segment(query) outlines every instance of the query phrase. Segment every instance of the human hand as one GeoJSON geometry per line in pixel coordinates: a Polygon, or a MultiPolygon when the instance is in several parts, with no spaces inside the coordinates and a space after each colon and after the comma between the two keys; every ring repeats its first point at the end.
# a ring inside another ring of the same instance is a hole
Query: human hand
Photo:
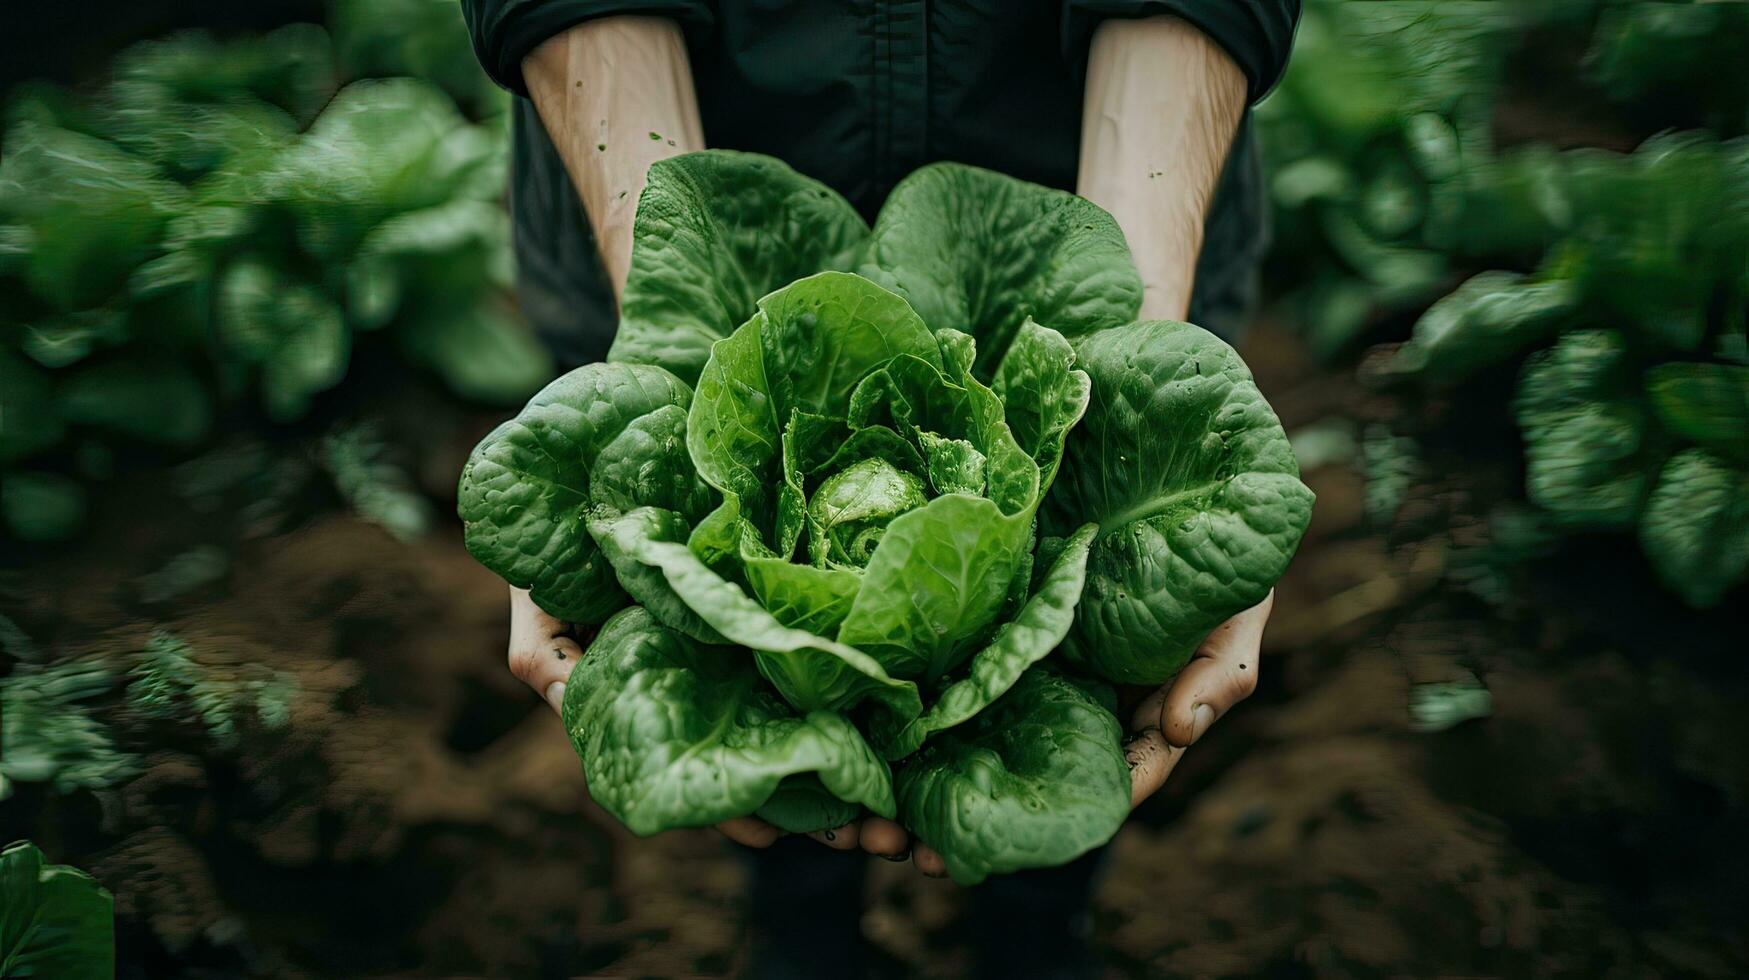
{"type": "MultiPolygon", "coordinates": [[[[1125,748],[1132,775],[1132,809],[1161,788],[1187,748],[1201,738],[1212,724],[1256,689],[1262,635],[1273,605],[1273,590],[1261,603],[1235,616],[1209,633],[1187,666],[1167,684],[1148,695],[1133,710],[1130,721],[1132,735],[1125,748]]],[[[911,859],[920,872],[931,877],[945,877],[946,866],[939,853],[920,843],[914,846],[911,859]]]]}
{"type": "MultiPolygon", "coordinates": [[[[527,589],[510,588],[511,621],[508,660],[511,673],[541,696],[561,716],[566,687],[571,672],[584,653],[569,625],[547,613],[534,603],[527,589]]],[[[888,820],[870,819],[889,826],[875,828],[871,834],[864,834],[858,820],[834,829],[815,832],[807,835],[836,850],[852,850],[861,844],[875,853],[901,853],[905,843],[903,832],[888,820]],[[872,848],[891,848],[890,852],[872,848]],[[900,836],[895,843],[894,831],[900,836]]],[[[745,816],[718,823],[715,828],[729,839],[754,848],[767,848],[783,835],[778,828],[756,817],[745,816]]]]}
{"type": "Polygon", "coordinates": [[[1232,707],[1255,692],[1258,679],[1261,639],[1273,605],[1273,589],[1261,603],[1234,616],[1211,632],[1195,652],[1189,664],[1167,684],[1143,699],[1131,714],[1130,727],[1133,734],[1126,744],[1126,756],[1132,771],[1132,809],[1161,788],[1187,748],[1201,738],[1208,728],[1232,707]]]}

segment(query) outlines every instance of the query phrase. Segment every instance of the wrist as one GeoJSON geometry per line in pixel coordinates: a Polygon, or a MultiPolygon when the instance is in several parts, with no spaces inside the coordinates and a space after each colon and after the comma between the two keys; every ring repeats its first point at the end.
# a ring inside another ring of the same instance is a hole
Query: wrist
{"type": "Polygon", "coordinates": [[[1194,286],[1194,260],[1199,251],[1200,235],[1188,250],[1191,260],[1188,264],[1167,270],[1155,270],[1151,277],[1146,270],[1143,274],[1143,296],[1138,315],[1141,320],[1172,320],[1181,321],[1187,319],[1191,294],[1194,286]]]}
{"type": "Polygon", "coordinates": [[[1107,20],[1091,41],[1077,192],[1112,213],[1125,233],[1144,287],[1141,315],[1144,319],[1184,319],[1187,314],[1209,201],[1245,105],[1246,79],[1226,53],[1189,23],[1169,16],[1133,20],[1107,20]]]}
{"type": "Polygon", "coordinates": [[[676,23],[666,18],[620,15],[589,20],[545,41],[530,52],[522,65],[530,96],[580,196],[617,301],[629,272],[635,214],[649,167],[660,159],[703,148],[704,142],[684,40],[676,23]]]}

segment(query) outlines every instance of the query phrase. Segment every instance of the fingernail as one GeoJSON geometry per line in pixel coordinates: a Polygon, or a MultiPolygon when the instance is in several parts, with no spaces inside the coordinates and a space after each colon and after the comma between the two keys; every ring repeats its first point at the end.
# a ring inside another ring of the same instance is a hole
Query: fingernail
{"type": "Polygon", "coordinates": [[[566,683],[562,681],[555,681],[546,687],[545,698],[555,711],[562,711],[562,707],[566,689],[566,683]]]}
{"type": "Polygon", "coordinates": [[[883,854],[879,856],[884,860],[895,863],[902,862],[909,860],[911,856],[911,850],[908,849],[898,854],[894,855],[883,854]]]}
{"type": "Polygon", "coordinates": [[[1193,721],[1192,742],[1199,740],[1215,719],[1214,709],[1208,704],[1197,704],[1193,712],[1193,721]]]}

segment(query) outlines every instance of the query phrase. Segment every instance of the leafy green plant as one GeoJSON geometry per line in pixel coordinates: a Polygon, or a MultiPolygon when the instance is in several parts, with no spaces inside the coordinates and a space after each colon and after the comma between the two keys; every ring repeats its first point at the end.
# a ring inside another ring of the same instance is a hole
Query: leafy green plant
{"type": "Polygon", "coordinates": [[[1453,2],[1314,0],[1306,6],[1289,71],[1256,115],[1268,159],[1278,241],[1269,279],[1319,355],[1343,353],[1370,324],[1423,307],[1462,273],[1491,264],[1525,265],[1590,222],[1593,208],[1619,213],[1624,209],[1606,193],[1573,199],[1584,165],[1537,141],[1511,147],[1498,132],[1503,118],[1529,118],[1539,132],[1572,127],[1543,138],[1571,143],[1603,133],[1624,140],[1685,126],[1705,126],[1727,138],[1749,130],[1749,76],[1730,52],[1749,42],[1749,11],[1737,4],[1489,1],[1453,2]]]}
{"type": "Polygon", "coordinates": [[[111,728],[91,712],[92,703],[114,689],[115,673],[101,662],[65,661],[51,664],[20,664],[10,676],[0,680],[0,788],[11,782],[46,782],[62,793],[86,789],[101,789],[132,778],[139,770],[138,758],[118,746],[111,728]]]}
{"type": "Polygon", "coordinates": [[[1489,122],[1512,43],[1554,6],[1506,2],[1370,3],[1324,0],[1307,4],[1288,73],[1257,113],[1261,141],[1271,166],[1270,185],[1281,261],[1271,271],[1272,283],[1308,331],[1308,340],[1321,356],[1336,355],[1380,312],[1416,307],[1436,295],[1455,259],[1539,248],[1547,219],[1537,202],[1543,159],[1535,153],[1498,157],[1489,122]]]}
{"type": "Polygon", "coordinates": [[[196,720],[215,744],[229,749],[237,745],[242,720],[252,721],[267,729],[282,728],[289,718],[291,702],[296,693],[293,682],[259,665],[246,665],[241,676],[227,676],[195,661],[186,642],[167,630],[155,630],[133,667],[127,693],[128,706],[140,716],[167,721],[196,720]]]}
{"type": "Polygon", "coordinates": [[[0,851],[0,976],[56,978],[67,980],[109,980],[115,973],[113,898],[89,874],[69,866],[47,864],[39,848],[27,841],[17,841],[0,851]]]}
{"type": "Polygon", "coordinates": [[[1297,546],[1312,507],[1281,426],[1231,347],[1189,323],[1135,321],[1141,284],[1115,221],[1085,200],[963,165],[926,166],[896,187],[871,231],[835,193],[767,158],[716,150],[656,163],[639,204],[622,331],[609,360],[562,376],[477,446],[460,479],[459,508],[472,554],[558,618],[603,627],[568,684],[563,716],[599,802],[639,834],[755,813],[792,832],[833,827],[866,810],[901,820],[941,853],[957,880],[1068,860],[1112,836],[1128,811],[1129,785],[1109,681],[1158,684],[1179,670],[1212,627],[1264,598],[1297,546]]]}
{"type": "Polygon", "coordinates": [[[1712,607],[1749,575],[1749,512],[1742,503],[1749,472],[1749,223],[1749,137],[1723,143],[1689,134],[1656,138],[1630,156],[1576,150],[1558,159],[1554,199],[1561,210],[1580,216],[1534,273],[1483,272],[1431,307],[1382,370],[1433,388],[1456,386],[1526,355],[1512,404],[1525,449],[1525,492],[1554,528],[1568,533],[1637,529],[1642,549],[1663,584],[1696,608],[1712,607]]]}
{"type": "Polygon", "coordinates": [[[0,172],[0,284],[9,298],[0,318],[0,461],[9,488],[0,514],[14,536],[38,540],[64,537],[78,528],[84,505],[78,454],[87,446],[152,446],[175,454],[200,444],[224,416],[255,401],[272,422],[293,422],[346,376],[356,346],[377,343],[438,376],[463,397],[515,405],[552,376],[551,360],[517,322],[512,303],[508,217],[501,205],[505,164],[502,101],[487,96],[454,5],[401,2],[392,6],[410,17],[387,34],[384,5],[348,1],[335,4],[336,40],[315,24],[294,25],[263,36],[220,41],[195,33],[142,43],[119,55],[104,86],[83,97],[36,85],[11,92],[0,172]],[[436,72],[436,78],[361,78],[365,72],[436,72]],[[484,118],[473,122],[450,93],[484,118]]]}
{"type": "MultiPolygon", "coordinates": [[[[297,690],[294,680],[264,666],[250,663],[222,669],[196,660],[188,644],[169,630],[156,629],[141,649],[120,654],[45,663],[32,660],[20,663],[12,674],[0,680],[0,799],[15,782],[46,783],[59,793],[106,789],[130,780],[140,772],[141,723],[193,724],[202,736],[221,748],[235,748],[243,732],[279,729],[287,723],[297,690]],[[125,682],[124,697],[110,697],[125,682]]],[[[22,633],[7,642],[9,651],[17,646],[22,633]]]]}
{"type": "Polygon", "coordinates": [[[357,514],[403,540],[413,540],[427,531],[433,522],[433,509],[416,489],[407,473],[390,458],[391,452],[378,426],[368,422],[340,429],[326,436],[321,443],[320,461],[341,495],[357,514]]]}

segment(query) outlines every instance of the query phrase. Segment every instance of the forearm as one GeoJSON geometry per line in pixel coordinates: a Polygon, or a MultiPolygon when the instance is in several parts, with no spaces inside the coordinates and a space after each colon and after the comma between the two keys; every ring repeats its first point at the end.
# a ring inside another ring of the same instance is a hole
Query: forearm
{"type": "Polygon", "coordinates": [[[1217,45],[1188,23],[1172,17],[1107,21],[1098,28],[1090,46],[1077,191],[1113,214],[1127,238],[1144,283],[1143,317],[1182,320],[1187,313],[1209,202],[1246,103],[1247,83],[1239,69],[1217,45]]]}
{"type": "Polygon", "coordinates": [[[648,167],[657,160],[705,147],[692,78],[681,31],[672,21],[661,18],[618,16],[588,21],[546,41],[531,52],[522,65],[528,92],[585,206],[616,296],[622,291],[629,266],[633,219],[648,167]]]}

